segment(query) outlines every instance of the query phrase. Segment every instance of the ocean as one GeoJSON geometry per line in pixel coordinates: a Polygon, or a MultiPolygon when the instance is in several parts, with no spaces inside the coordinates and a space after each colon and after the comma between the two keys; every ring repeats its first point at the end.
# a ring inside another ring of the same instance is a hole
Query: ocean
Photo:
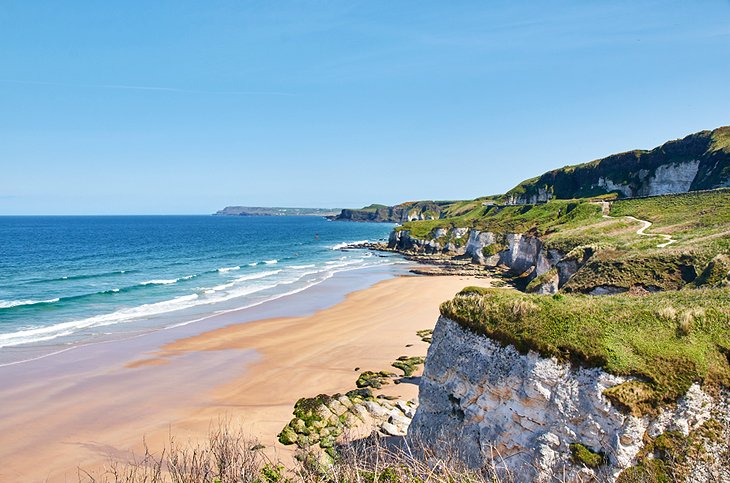
{"type": "Polygon", "coordinates": [[[0,365],[38,357],[73,346],[149,332],[192,323],[211,315],[253,306],[303,291],[328,279],[339,272],[406,263],[397,255],[375,253],[362,249],[342,250],[346,244],[359,241],[376,241],[385,239],[392,228],[391,224],[332,222],[319,217],[125,216],[0,217],[0,365]]]}

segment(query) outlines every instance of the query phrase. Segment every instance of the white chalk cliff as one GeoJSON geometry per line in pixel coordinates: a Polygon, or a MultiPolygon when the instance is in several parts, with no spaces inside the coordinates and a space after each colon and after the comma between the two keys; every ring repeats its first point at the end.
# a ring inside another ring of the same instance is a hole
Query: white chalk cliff
{"type": "MultiPolygon", "coordinates": [[[[461,457],[472,466],[492,465],[508,469],[522,481],[587,481],[595,477],[602,481],[614,481],[625,468],[634,465],[647,437],[655,437],[666,431],[679,431],[685,436],[712,418],[720,418],[727,428],[730,399],[727,394],[713,398],[695,384],[675,406],[669,406],[657,415],[639,417],[621,412],[603,394],[604,390],[628,380],[595,368],[577,368],[534,353],[521,354],[512,346],[504,346],[486,337],[472,333],[450,319],[441,316],[436,327],[420,385],[419,407],[408,432],[409,437],[418,439],[438,451],[446,451],[449,442],[456,446],[461,457]],[[576,462],[571,456],[570,444],[580,444],[594,452],[603,454],[605,463],[594,469],[576,462]]],[[[711,458],[721,458],[728,445],[726,440],[724,446],[711,453],[708,460],[695,462],[689,480],[706,481],[711,475],[711,458]]]]}

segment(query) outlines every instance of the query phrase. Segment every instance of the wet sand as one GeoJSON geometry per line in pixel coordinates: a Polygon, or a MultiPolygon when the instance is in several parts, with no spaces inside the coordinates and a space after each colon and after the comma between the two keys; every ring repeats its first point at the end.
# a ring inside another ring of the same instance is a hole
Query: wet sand
{"type": "MultiPolygon", "coordinates": [[[[110,367],[91,367],[83,373],[54,378],[52,384],[29,380],[3,391],[0,403],[0,481],[77,481],[79,468],[98,476],[111,458],[123,459],[142,452],[142,437],[153,450],[161,450],[171,432],[178,441],[204,439],[211,425],[223,418],[262,442],[270,456],[289,459],[292,450],[276,442],[276,435],[290,419],[294,403],[301,397],[342,392],[355,388],[356,366],[362,370],[395,370],[389,366],[400,355],[425,355],[428,345],[415,334],[418,329],[434,328],[440,303],[468,285],[488,286],[490,280],[465,277],[405,277],[384,280],[369,288],[348,294],[340,303],[307,316],[265,319],[226,326],[169,342],[149,352],[140,352],[110,367]]],[[[385,393],[407,399],[418,396],[415,384],[386,385],[385,393]]]]}

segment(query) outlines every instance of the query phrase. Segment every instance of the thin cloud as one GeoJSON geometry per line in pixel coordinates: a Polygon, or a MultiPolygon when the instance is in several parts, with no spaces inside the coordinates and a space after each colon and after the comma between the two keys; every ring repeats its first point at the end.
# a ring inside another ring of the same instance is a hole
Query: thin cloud
{"type": "Polygon", "coordinates": [[[245,95],[260,95],[283,96],[294,96],[295,94],[287,92],[277,91],[256,91],[252,90],[230,91],[204,90],[188,89],[172,87],[113,84],[83,84],[65,83],[42,81],[16,80],[14,79],[0,79],[2,83],[26,85],[54,86],[59,87],[86,88],[116,89],[121,90],[155,91],[181,93],[198,94],[206,94],[245,95]]]}

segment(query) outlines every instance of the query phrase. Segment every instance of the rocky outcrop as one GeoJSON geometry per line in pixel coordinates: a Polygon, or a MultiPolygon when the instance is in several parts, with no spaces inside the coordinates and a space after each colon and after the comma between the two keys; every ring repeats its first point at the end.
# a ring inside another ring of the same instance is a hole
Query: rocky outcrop
{"type": "Polygon", "coordinates": [[[307,450],[313,447],[318,447],[334,455],[333,448],[343,435],[350,437],[370,435],[374,431],[386,436],[401,436],[405,434],[418,405],[417,401],[389,401],[374,398],[369,390],[354,390],[346,394],[322,395],[311,398],[301,398],[294,407],[294,417],[282,430],[278,436],[279,442],[285,445],[296,445],[300,448],[307,450]]]}
{"type": "Polygon", "coordinates": [[[441,215],[442,208],[451,203],[445,202],[419,201],[417,202],[408,202],[393,206],[377,205],[372,205],[359,209],[344,209],[337,215],[328,218],[337,221],[383,222],[400,223],[419,220],[431,220],[438,219],[441,215]]]}
{"type": "Polygon", "coordinates": [[[712,131],[703,131],[678,140],[668,142],[652,150],[637,150],[613,155],[587,163],[554,170],[522,183],[508,192],[503,198],[507,204],[530,204],[543,203],[551,199],[572,199],[616,192],[621,197],[649,196],[726,187],[730,186],[730,127],[723,127],[712,131]]]}
{"type": "MultiPolygon", "coordinates": [[[[566,259],[564,253],[556,249],[545,247],[541,239],[533,235],[514,233],[503,234],[464,228],[438,228],[427,238],[417,238],[412,236],[408,230],[394,230],[389,237],[388,248],[406,253],[447,254],[460,259],[470,259],[472,263],[489,267],[503,267],[517,275],[527,275],[532,278],[545,274],[557,266],[559,275],[559,286],[564,285],[589,257],[576,256],[566,259]]],[[[551,290],[543,293],[553,293],[551,290]]]]}
{"type": "Polygon", "coordinates": [[[615,480],[622,471],[636,464],[647,442],[667,432],[686,437],[714,420],[722,429],[719,438],[705,450],[703,459],[697,464],[690,462],[688,482],[710,470],[727,449],[730,397],[725,393],[712,397],[695,384],[675,406],[668,407],[651,416],[634,416],[616,408],[602,392],[629,380],[595,368],[577,368],[531,352],[522,355],[512,346],[503,346],[488,338],[468,331],[452,320],[441,316],[434,332],[420,385],[419,406],[408,432],[409,437],[431,446],[436,452],[451,450],[443,442],[456,442],[457,454],[472,467],[491,465],[505,468],[520,476],[521,481],[549,481],[556,478],[562,481],[615,480]]]}

